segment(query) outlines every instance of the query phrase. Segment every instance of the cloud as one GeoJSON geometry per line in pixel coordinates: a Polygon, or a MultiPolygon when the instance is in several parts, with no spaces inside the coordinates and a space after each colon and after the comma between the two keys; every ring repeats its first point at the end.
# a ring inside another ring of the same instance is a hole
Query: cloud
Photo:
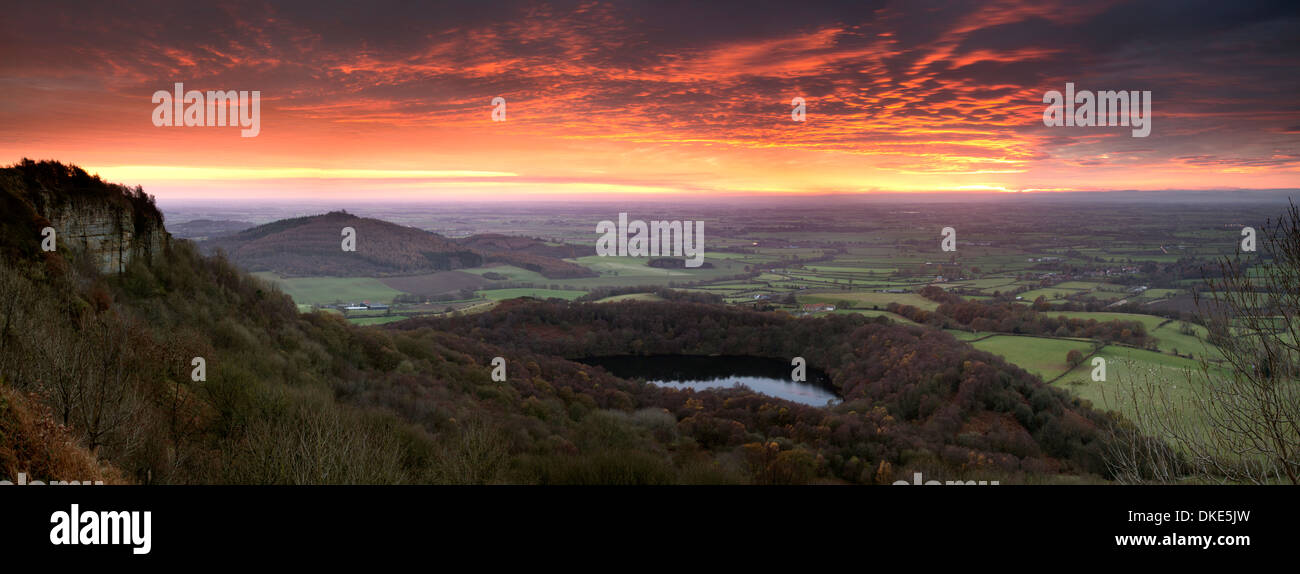
{"type": "Polygon", "coordinates": [[[1123,172],[1097,174],[1096,168],[1128,170],[1131,187],[1219,182],[1276,187],[1295,181],[1294,159],[1300,134],[1298,12],[1294,2],[1208,3],[1193,10],[1181,2],[865,2],[787,4],[743,2],[705,3],[502,2],[447,5],[387,4],[138,3],[125,7],[30,3],[0,25],[0,80],[12,100],[0,113],[12,136],[0,139],[0,155],[70,154],[103,165],[161,165],[221,177],[197,166],[265,170],[354,170],[512,173],[522,178],[575,178],[598,166],[614,179],[658,180],[657,174],[688,172],[698,179],[680,188],[708,194],[740,189],[955,189],[972,185],[1023,189],[1025,180],[1047,189],[1086,175],[1124,185],[1123,172]],[[147,95],[178,80],[195,89],[256,89],[263,93],[263,134],[247,143],[202,130],[157,131],[149,125],[147,95]],[[1044,128],[1042,94],[1069,81],[1084,89],[1151,90],[1155,98],[1153,135],[1138,143],[1123,130],[1044,128]],[[508,100],[509,122],[491,123],[489,102],[498,95],[508,100]],[[790,122],[790,100],[797,95],[807,100],[807,122],[790,122]]]}

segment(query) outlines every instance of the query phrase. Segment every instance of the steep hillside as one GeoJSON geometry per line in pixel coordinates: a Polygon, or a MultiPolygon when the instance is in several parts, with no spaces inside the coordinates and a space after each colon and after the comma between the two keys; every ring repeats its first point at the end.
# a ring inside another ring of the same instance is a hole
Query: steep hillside
{"type": "Polygon", "coordinates": [[[483,262],[482,256],[440,235],[375,219],[358,217],[344,212],[332,212],[322,215],[281,220],[203,242],[205,252],[211,253],[218,249],[224,250],[231,260],[250,271],[274,271],[287,276],[372,276],[401,275],[475,267],[483,262]],[[344,251],[342,230],[349,227],[356,231],[355,251],[344,251]]]}

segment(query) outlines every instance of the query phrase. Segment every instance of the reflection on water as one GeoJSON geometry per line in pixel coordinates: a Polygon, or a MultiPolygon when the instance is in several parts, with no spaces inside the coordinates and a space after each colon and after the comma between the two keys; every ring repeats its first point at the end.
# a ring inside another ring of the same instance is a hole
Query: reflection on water
{"type": "Polygon", "coordinates": [[[826,375],[809,367],[806,382],[793,382],[790,378],[793,367],[787,361],[756,357],[673,355],[655,356],[617,356],[582,359],[581,362],[602,367],[617,376],[630,379],[641,379],[652,384],[673,387],[688,387],[699,390],[725,388],[742,385],[756,392],[812,406],[826,406],[829,401],[839,401],[826,375]]]}

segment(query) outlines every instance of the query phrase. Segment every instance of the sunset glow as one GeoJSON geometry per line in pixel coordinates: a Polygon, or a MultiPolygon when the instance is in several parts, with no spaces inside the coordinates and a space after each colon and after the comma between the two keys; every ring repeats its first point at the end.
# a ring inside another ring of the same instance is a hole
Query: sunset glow
{"type": "Polygon", "coordinates": [[[185,9],[35,6],[3,22],[0,160],[59,158],[168,199],[294,197],[393,199],[499,199],[627,194],[710,195],[1174,189],[1300,188],[1300,105],[1297,101],[1295,9],[1225,4],[1179,13],[1123,3],[1008,2],[996,7],[913,3],[851,3],[841,10],[783,6],[781,19],[762,12],[778,8],[698,8],[612,4],[492,3],[429,7],[424,18],[360,6],[324,14],[244,3],[192,6],[185,9]],[[1122,127],[1044,127],[1042,95],[1068,83],[1108,90],[1149,90],[1154,96],[1151,136],[1137,139],[1122,127]],[[179,82],[195,90],[259,90],[262,98],[260,135],[241,139],[238,127],[154,127],[150,95],[179,82]],[[508,122],[490,121],[494,97],[508,101],[508,122]],[[791,121],[791,98],[807,100],[807,122],[791,121]]]}

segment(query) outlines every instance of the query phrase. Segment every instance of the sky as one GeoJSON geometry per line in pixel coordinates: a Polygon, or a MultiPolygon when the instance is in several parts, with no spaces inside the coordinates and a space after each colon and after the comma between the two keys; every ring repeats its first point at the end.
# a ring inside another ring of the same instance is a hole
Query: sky
{"type": "Polygon", "coordinates": [[[1300,2],[1020,2],[857,1],[840,3],[794,2],[239,2],[7,2],[0,25],[0,164],[27,157],[75,163],[114,182],[143,186],[162,200],[508,200],[617,197],[655,198],[850,194],[1300,188],[1300,2]],[[1151,91],[1151,135],[1134,138],[1130,128],[1045,126],[1043,95],[1070,82],[1079,90],[1151,91]],[[260,91],[258,136],[241,138],[239,127],[155,126],[153,94],[180,82],[187,90],[260,91]],[[505,121],[493,121],[493,99],[505,99],[505,121]],[[791,118],[795,97],[804,99],[804,122],[791,118]]]}

